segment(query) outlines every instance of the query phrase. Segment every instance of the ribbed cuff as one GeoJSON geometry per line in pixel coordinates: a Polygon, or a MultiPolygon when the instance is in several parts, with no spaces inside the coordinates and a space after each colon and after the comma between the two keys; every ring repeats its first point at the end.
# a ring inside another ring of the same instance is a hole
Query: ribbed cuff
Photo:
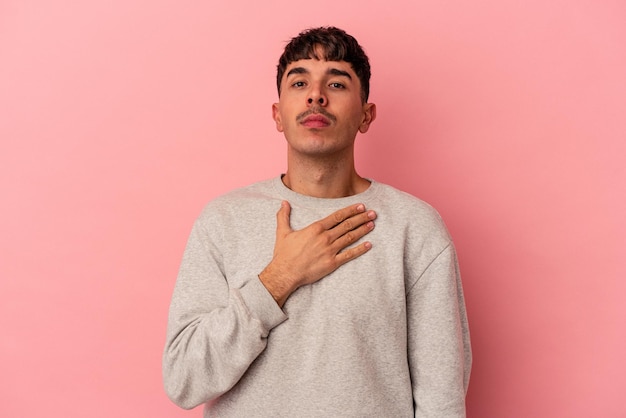
{"type": "Polygon", "coordinates": [[[254,277],[241,288],[239,292],[251,316],[259,320],[268,332],[273,328],[288,319],[287,316],[278,305],[270,293],[262,283],[258,277],[254,277]]]}

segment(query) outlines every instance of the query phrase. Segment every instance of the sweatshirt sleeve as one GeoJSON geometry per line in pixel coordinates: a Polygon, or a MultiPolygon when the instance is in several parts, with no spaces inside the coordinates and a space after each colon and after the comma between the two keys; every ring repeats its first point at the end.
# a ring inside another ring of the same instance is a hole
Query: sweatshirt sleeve
{"type": "Polygon", "coordinates": [[[286,320],[286,316],[257,277],[251,277],[239,288],[231,288],[223,272],[221,254],[207,230],[201,223],[196,222],[189,238],[173,293],[168,320],[166,343],[163,355],[163,375],[165,390],[172,401],[183,408],[189,409],[216,398],[233,387],[260,353],[265,349],[270,330],[286,320]]]}
{"type": "Polygon", "coordinates": [[[408,352],[416,417],[424,418],[465,417],[465,396],[467,391],[471,366],[471,351],[464,299],[456,255],[453,245],[449,243],[434,259],[422,273],[407,294],[408,331],[408,352]]]}

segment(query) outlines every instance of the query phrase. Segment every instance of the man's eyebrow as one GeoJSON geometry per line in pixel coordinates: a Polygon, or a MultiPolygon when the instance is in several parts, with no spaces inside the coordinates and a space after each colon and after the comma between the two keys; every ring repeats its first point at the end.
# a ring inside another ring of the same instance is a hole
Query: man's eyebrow
{"type": "Polygon", "coordinates": [[[295,67],[288,71],[288,72],[286,75],[286,77],[288,77],[293,74],[306,74],[310,72],[306,69],[302,67],[295,67]]]}
{"type": "Polygon", "coordinates": [[[334,68],[330,68],[327,72],[327,74],[332,75],[338,76],[342,76],[346,77],[351,80],[352,79],[351,75],[347,72],[339,69],[334,68]]]}

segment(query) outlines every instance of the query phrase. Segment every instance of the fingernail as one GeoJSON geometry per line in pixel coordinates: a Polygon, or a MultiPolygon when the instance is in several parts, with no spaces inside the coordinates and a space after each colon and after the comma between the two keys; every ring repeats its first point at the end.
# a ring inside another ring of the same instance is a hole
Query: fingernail
{"type": "Polygon", "coordinates": [[[365,208],[363,204],[359,204],[357,207],[357,210],[360,212],[365,210],[365,208]]]}
{"type": "Polygon", "coordinates": [[[376,213],[374,211],[370,211],[369,213],[368,211],[368,218],[373,219],[377,218],[376,217],[376,213]]]}

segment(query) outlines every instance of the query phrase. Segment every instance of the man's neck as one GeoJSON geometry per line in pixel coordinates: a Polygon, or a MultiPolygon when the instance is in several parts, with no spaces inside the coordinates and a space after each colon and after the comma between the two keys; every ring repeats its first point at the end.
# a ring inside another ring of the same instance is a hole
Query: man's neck
{"type": "Polygon", "coordinates": [[[353,160],[349,161],[337,162],[306,162],[300,161],[296,162],[288,160],[288,169],[282,180],[287,187],[295,192],[309,196],[323,198],[337,198],[349,196],[364,192],[370,186],[370,182],[357,174],[355,169],[353,160]]]}

